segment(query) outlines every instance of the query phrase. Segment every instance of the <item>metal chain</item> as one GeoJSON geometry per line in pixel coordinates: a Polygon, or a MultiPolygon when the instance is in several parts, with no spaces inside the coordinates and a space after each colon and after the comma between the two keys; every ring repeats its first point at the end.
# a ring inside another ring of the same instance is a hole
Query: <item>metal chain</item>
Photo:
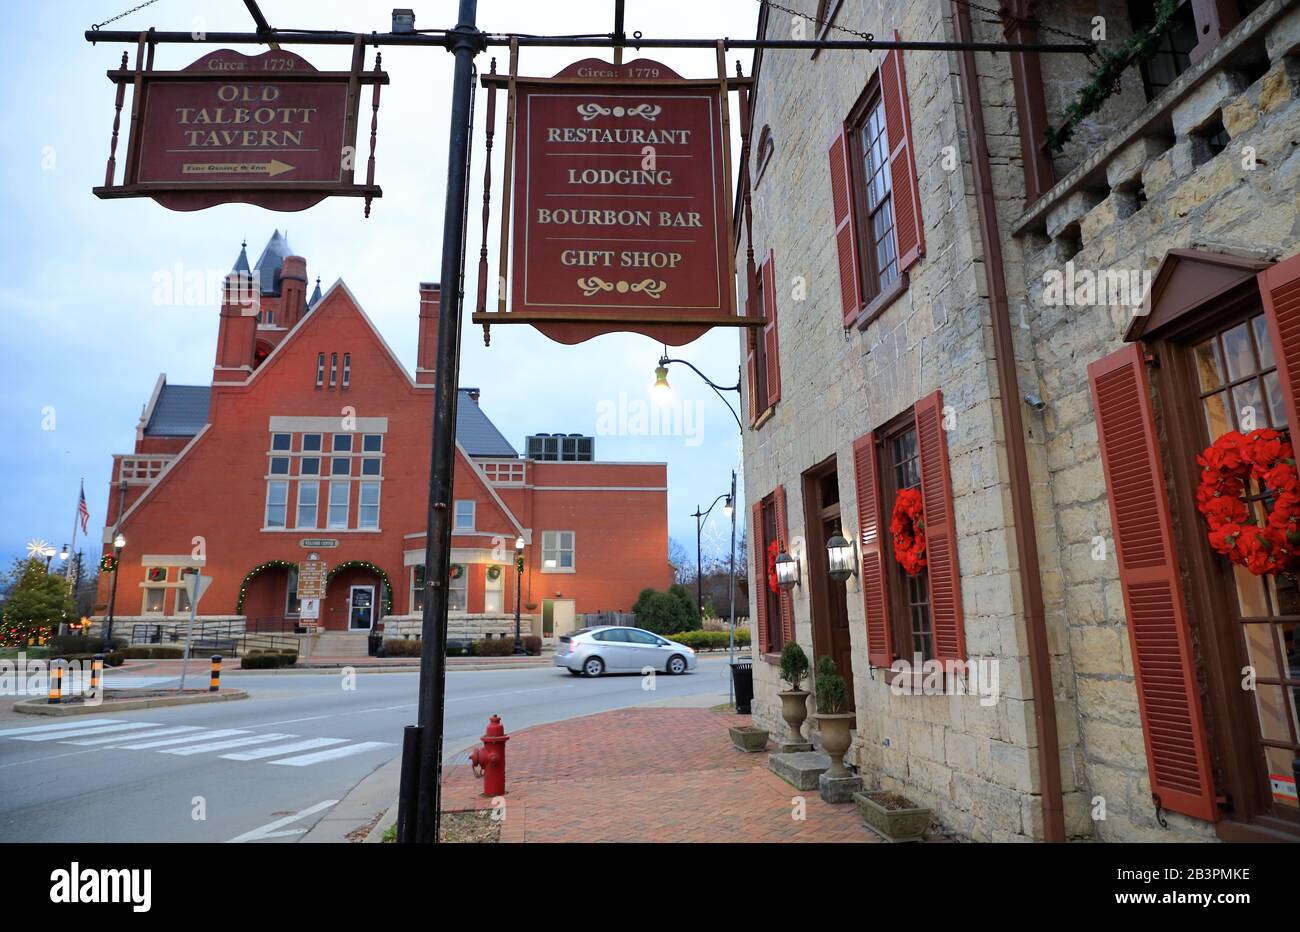
{"type": "Polygon", "coordinates": [[[93,31],[99,31],[101,27],[109,24],[151,5],[158,0],[144,0],[146,1],[117,15],[101,23],[95,24],[91,27],[93,31]]]}
{"type": "MultiPolygon", "coordinates": [[[[760,3],[765,2],[769,6],[782,12],[808,20],[819,26],[823,26],[870,41],[876,41],[872,33],[862,32],[843,26],[819,19],[813,15],[800,12],[781,5],[771,0],[759,0],[760,3]]],[[[1095,44],[1092,39],[1038,22],[1037,27],[1042,31],[1055,33],[1090,46],[1095,44]]],[[[971,9],[999,17],[997,22],[1001,22],[1002,11],[988,7],[966,0],[954,0],[958,3],[971,9]]]]}

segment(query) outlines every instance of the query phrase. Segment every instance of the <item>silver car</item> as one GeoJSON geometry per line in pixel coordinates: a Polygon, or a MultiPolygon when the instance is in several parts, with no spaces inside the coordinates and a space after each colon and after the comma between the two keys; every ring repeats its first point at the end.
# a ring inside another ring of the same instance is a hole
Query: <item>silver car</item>
{"type": "Polygon", "coordinates": [[[560,637],[554,657],[554,665],[564,667],[573,675],[599,676],[607,672],[641,672],[647,668],[676,675],[695,670],[697,662],[695,651],[686,646],[642,629],[622,626],[588,627],[560,637]]]}

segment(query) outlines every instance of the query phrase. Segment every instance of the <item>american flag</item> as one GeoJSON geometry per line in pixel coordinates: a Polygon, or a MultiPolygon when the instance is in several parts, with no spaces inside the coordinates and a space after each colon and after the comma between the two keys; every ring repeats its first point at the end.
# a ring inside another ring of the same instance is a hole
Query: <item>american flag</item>
{"type": "Polygon", "coordinates": [[[78,507],[78,514],[80,518],[82,526],[83,534],[88,532],[87,526],[89,517],[90,517],[84,492],[84,480],[82,481],[78,507]]]}

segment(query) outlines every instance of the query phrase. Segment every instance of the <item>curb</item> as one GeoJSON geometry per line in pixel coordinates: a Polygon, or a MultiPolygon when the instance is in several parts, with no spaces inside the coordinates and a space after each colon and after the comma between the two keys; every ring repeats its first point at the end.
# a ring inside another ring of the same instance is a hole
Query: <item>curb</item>
{"type": "Polygon", "coordinates": [[[118,711],[126,711],[184,705],[238,700],[248,698],[247,692],[235,689],[223,689],[217,693],[205,693],[189,696],[107,699],[96,705],[74,704],[51,704],[43,699],[22,700],[14,704],[13,711],[26,714],[62,717],[118,711]]]}

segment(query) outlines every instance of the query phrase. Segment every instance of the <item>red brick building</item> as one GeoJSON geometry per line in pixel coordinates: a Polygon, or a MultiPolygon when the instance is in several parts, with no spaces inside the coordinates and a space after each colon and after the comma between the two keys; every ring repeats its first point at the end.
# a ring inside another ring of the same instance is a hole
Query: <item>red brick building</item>
{"type": "MultiPolygon", "coordinates": [[[[211,386],[171,385],[161,374],[137,426],[133,453],[115,455],[103,551],[119,531],[126,539],[117,577],[114,631],[128,637],[138,623],[173,625],[189,616],[182,575],[199,569],[214,580],[200,606],[200,619],[281,631],[298,620],[297,565],[314,557],[327,563],[329,578],[318,621],[327,630],[364,630],[383,617],[389,634],[419,630],[432,405],[439,307],[439,285],[420,284],[416,375],[413,380],[342,281],[307,298],[306,263],[277,231],[253,268],[242,250],[224,296],[211,386]]],[[[478,388],[461,388],[458,407],[451,590],[453,634],[513,633],[515,598],[514,545],[519,536],[526,541],[522,597],[525,630],[550,635],[573,626],[581,613],[630,609],[642,587],[665,588],[672,580],[667,557],[667,464],[598,462],[592,437],[538,435],[529,439],[529,457],[522,457],[483,413],[478,388]]],[[[105,613],[111,575],[103,573],[97,613],[105,613]]]]}

